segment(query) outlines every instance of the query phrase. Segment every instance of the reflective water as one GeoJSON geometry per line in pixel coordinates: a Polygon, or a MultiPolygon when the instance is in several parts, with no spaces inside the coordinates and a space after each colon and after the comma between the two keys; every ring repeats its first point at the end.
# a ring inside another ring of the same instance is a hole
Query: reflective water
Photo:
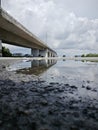
{"type": "Polygon", "coordinates": [[[98,62],[87,61],[83,61],[67,60],[61,59],[63,60],[50,59],[52,60],[27,60],[13,65],[8,68],[11,71],[16,71],[16,73],[19,73],[32,75],[32,74],[40,77],[44,80],[48,82],[52,82],[67,83],[79,85],[81,81],[82,82],[87,81],[91,83],[98,84],[98,62]]]}
{"type": "MultiPolygon", "coordinates": [[[[87,97],[91,97],[89,98],[93,99],[98,97],[97,90],[98,92],[98,62],[87,61],[83,61],[67,60],[55,60],[51,59],[53,60],[28,60],[13,65],[8,68],[11,71],[15,71],[16,73],[20,73],[30,75],[34,75],[39,76],[37,77],[42,79],[40,80],[44,80],[47,84],[52,83],[66,84],[73,85],[78,87],[78,94],[84,98],[87,97]],[[88,91],[88,89],[84,89],[84,87],[87,88],[88,86],[90,87],[92,91],[88,91]]],[[[75,97],[77,96],[75,95],[74,95],[75,97]]],[[[62,86],[61,84],[60,86],[62,86]]]]}
{"type": "Polygon", "coordinates": [[[55,64],[56,64],[57,60],[50,59],[52,60],[26,60],[17,64],[14,64],[8,67],[7,69],[10,71],[16,71],[16,73],[19,73],[31,75],[34,74],[32,75],[40,76],[44,74],[42,73],[44,73],[55,64]]]}

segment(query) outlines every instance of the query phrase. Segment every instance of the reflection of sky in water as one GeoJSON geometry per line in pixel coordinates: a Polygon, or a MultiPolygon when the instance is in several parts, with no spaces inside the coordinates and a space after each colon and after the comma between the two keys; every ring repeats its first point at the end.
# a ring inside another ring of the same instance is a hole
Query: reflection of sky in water
{"type": "Polygon", "coordinates": [[[24,62],[20,62],[16,64],[14,64],[12,65],[7,68],[9,71],[15,71],[22,68],[27,68],[31,67],[31,63],[26,61],[22,61],[24,62]]]}
{"type": "Polygon", "coordinates": [[[21,62],[17,64],[15,64],[11,66],[9,66],[8,70],[15,71],[18,73],[29,74],[31,75],[32,74],[39,76],[41,79],[46,81],[46,83],[55,82],[57,82],[61,84],[63,83],[64,84],[74,85],[78,87],[78,93],[82,96],[84,97],[97,98],[98,95],[97,92],[89,91],[87,89],[83,88],[82,87],[83,84],[85,87],[90,86],[92,90],[94,89],[98,90],[98,62],[86,62],[70,60],[62,61],[64,60],[52,61],[38,61],[32,60],[34,61],[28,61],[21,62]]]}
{"type": "Polygon", "coordinates": [[[83,81],[88,80],[92,81],[97,82],[98,74],[98,63],[89,63],[88,65],[88,62],[85,62],[68,60],[66,61],[58,61],[56,65],[54,65],[51,69],[47,70],[47,72],[42,76],[45,77],[46,75],[47,79],[47,80],[59,82],[63,82],[63,83],[67,81],[68,83],[68,80],[73,80],[74,83],[76,81],[74,80],[83,81]]]}
{"type": "Polygon", "coordinates": [[[33,71],[36,70],[41,72],[41,78],[42,78],[48,82],[52,82],[67,83],[69,82],[80,85],[80,82],[86,81],[88,80],[95,83],[98,83],[98,62],[86,62],[70,60],[62,61],[64,60],[58,60],[57,63],[53,61],[49,62],[51,61],[36,61],[32,60],[34,61],[24,61],[17,64],[15,64],[11,66],[10,65],[8,69],[12,71],[15,70],[19,70],[20,73],[24,71],[25,74],[26,69],[29,71],[33,70],[32,73],[33,74],[35,74],[38,75],[33,71]]]}
{"type": "Polygon", "coordinates": [[[82,88],[82,86],[83,84],[86,88],[87,86],[91,87],[92,91],[94,89],[98,90],[98,63],[86,62],[67,60],[65,61],[58,61],[57,64],[56,64],[45,73],[42,76],[42,78],[48,82],[58,82],[62,84],[62,83],[65,84],[74,85],[78,87],[78,91],[79,95],[83,96],[84,97],[97,98],[98,95],[97,92],[90,91],[84,88],[82,88]]]}

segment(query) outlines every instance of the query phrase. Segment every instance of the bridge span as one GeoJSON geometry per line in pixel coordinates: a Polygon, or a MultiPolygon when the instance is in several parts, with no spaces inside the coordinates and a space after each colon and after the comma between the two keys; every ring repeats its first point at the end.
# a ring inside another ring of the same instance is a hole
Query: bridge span
{"type": "Polygon", "coordinates": [[[5,11],[0,7],[0,44],[0,48],[2,48],[2,44],[1,43],[5,43],[13,45],[15,45],[23,47],[31,48],[31,53],[33,57],[56,57],[57,55],[57,54],[54,50],[49,47],[42,41],[28,30],[22,25],[12,17],[5,11]]]}

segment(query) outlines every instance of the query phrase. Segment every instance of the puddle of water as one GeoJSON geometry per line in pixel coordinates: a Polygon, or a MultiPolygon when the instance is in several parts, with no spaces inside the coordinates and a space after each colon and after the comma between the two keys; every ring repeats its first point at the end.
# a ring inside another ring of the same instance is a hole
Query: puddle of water
{"type": "Polygon", "coordinates": [[[12,65],[7,68],[10,71],[15,71],[17,73],[27,74],[30,75],[34,75],[38,76],[42,78],[46,81],[49,82],[53,82],[66,83],[70,82],[70,83],[79,85],[79,83],[85,81],[89,81],[93,82],[97,84],[98,82],[98,62],[83,61],[67,60],[57,60],[52,59],[50,60],[33,60],[25,61],[15,64],[12,65]]]}
{"type": "MultiPolygon", "coordinates": [[[[39,76],[44,77],[49,79],[51,76],[51,79],[58,81],[59,79],[62,83],[63,78],[69,80],[67,79],[72,80],[74,79],[79,80],[79,79],[84,80],[97,81],[98,77],[98,62],[89,62],[91,61],[86,62],[71,60],[57,60],[51,59],[53,60],[29,60],[28,62],[28,60],[15,64],[12,65],[7,68],[7,70],[12,71],[16,71],[16,73],[28,74],[31,75],[31,74],[39,76]]],[[[65,83],[65,80],[64,81],[65,83]]]]}
{"type": "Polygon", "coordinates": [[[83,97],[86,97],[97,98],[98,96],[97,91],[98,91],[98,66],[98,62],[84,61],[66,60],[55,60],[51,59],[53,60],[40,60],[24,61],[17,64],[12,65],[7,68],[10,71],[15,71],[16,73],[20,73],[30,75],[35,75],[39,77],[47,83],[56,82],[60,84],[65,84],[74,85],[78,87],[78,94],[83,97]],[[92,90],[95,89],[97,90],[95,93],[95,91],[89,91],[86,89],[85,88],[89,86],[92,90]],[[86,87],[84,88],[81,86],[85,86],[86,87]]]}

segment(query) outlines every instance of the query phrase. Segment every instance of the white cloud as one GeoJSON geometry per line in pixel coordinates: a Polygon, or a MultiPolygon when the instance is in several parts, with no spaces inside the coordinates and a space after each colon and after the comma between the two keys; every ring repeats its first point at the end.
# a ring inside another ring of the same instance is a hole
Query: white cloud
{"type": "MultiPolygon", "coordinates": [[[[59,0],[20,0],[8,0],[2,0],[2,4],[3,8],[7,10],[11,15],[19,21],[33,33],[39,37],[48,44],[51,48],[56,49],[65,49],[66,54],[68,51],[69,53],[68,49],[73,51],[75,53],[79,52],[75,50],[83,50],[85,53],[85,50],[96,51],[97,53],[98,47],[98,12],[98,1],[96,0],[73,0],[63,0],[59,1],[59,0]]],[[[58,52],[62,53],[59,51],[58,51],[58,52]]]]}

